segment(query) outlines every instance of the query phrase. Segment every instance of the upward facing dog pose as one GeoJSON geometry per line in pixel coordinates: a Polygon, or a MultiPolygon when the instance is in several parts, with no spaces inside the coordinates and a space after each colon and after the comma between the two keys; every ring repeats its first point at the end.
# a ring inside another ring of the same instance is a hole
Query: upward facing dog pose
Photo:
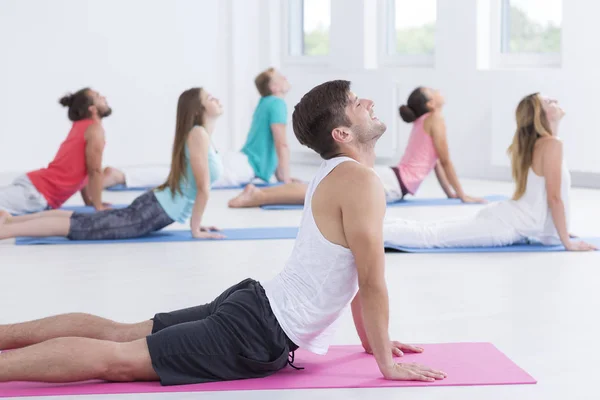
{"type": "Polygon", "coordinates": [[[68,118],[73,122],[71,130],[61,145],[53,161],[45,168],[30,172],[17,178],[10,186],[0,187],[0,210],[12,214],[22,214],[60,208],[71,196],[80,191],[86,205],[94,206],[97,211],[107,208],[102,202],[103,179],[102,172],[102,160],[105,142],[102,120],[111,115],[112,111],[104,97],[90,88],[85,88],[60,99],[60,104],[68,108],[68,118]]]}
{"type": "Polygon", "coordinates": [[[274,373],[288,365],[288,354],[300,347],[318,354],[326,353],[334,335],[334,323],[350,303],[357,332],[365,351],[372,354],[382,374],[386,379],[432,381],[445,378],[445,373],[421,365],[397,363],[393,358],[407,352],[423,352],[421,348],[390,341],[388,334],[389,303],[384,271],[385,265],[382,229],[385,210],[385,198],[381,181],[372,170],[375,144],[387,127],[373,116],[372,101],[360,98],[351,92],[349,81],[333,81],[319,85],[306,94],[295,108],[293,116],[294,131],[300,141],[325,158],[308,189],[304,213],[295,246],[282,272],[262,284],[249,278],[226,290],[211,303],[173,312],[156,314],[153,319],[134,324],[122,324],[87,314],[69,314],[8,326],[0,326],[0,349],[21,348],[13,351],[0,353],[0,381],[32,381],[67,382],[100,379],[115,381],[158,380],[165,385],[181,384],[263,377],[274,373]]]}
{"type": "MultiPolygon", "coordinates": [[[[255,79],[255,85],[261,97],[254,112],[245,145],[240,151],[225,152],[221,154],[223,161],[223,171],[220,177],[211,186],[215,188],[244,185],[256,178],[269,182],[275,180],[285,183],[293,183],[290,171],[289,152],[286,133],[287,115],[287,107],[284,99],[290,88],[287,78],[275,69],[269,68],[258,75],[255,79]]],[[[166,179],[169,170],[168,166],[155,166],[151,167],[131,167],[118,170],[110,167],[104,169],[104,186],[109,187],[114,185],[121,184],[131,187],[157,186],[166,179]]]]}
{"type": "MultiPolygon", "coordinates": [[[[412,92],[408,99],[408,104],[400,107],[400,114],[405,122],[414,123],[406,150],[398,166],[391,167],[383,166],[374,166],[375,171],[380,177],[384,185],[387,202],[399,201],[408,194],[414,195],[427,176],[434,170],[442,188],[449,198],[458,198],[467,203],[485,203],[485,200],[467,195],[460,184],[449,155],[445,124],[442,111],[444,104],[444,99],[438,91],[428,88],[419,87],[412,92]]],[[[270,204],[303,204],[306,188],[306,184],[295,182],[275,187],[259,188],[251,184],[246,187],[243,193],[229,203],[230,207],[254,207],[270,204]]]]}
{"type": "Polygon", "coordinates": [[[184,92],[179,99],[177,111],[177,120],[172,159],[172,165],[167,181],[163,185],[140,196],[127,208],[101,211],[93,214],[78,213],[62,210],[55,210],[20,216],[12,216],[6,212],[0,211],[0,239],[22,236],[65,236],[72,240],[94,240],[135,238],[160,230],[176,221],[184,222],[191,216],[191,235],[196,238],[223,238],[220,234],[213,232],[215,227],[207,228],[200,225],[209,196],[211,182],[218,178],[222,168],[219,156],[211,146],[210,139],[216,120],[222,114],[222,108],[218,100],[200,88],[194,88],[184,92]]]}
{"type": "Polygon", "coordinates": [[[422,248],[441,247],[504,246],[527,240],[548,245],[563,244],[567,250],[578,251],[596,250],[594,246],[581,241],[572,241],[569,232],[570,209],[569,205],[570,175],[563,157],[563,143],[557,138],[558,126],[564,114],[557,101],[535,93],[523,98],[516,109],[517,130],[509,150],[516,190],[512,200],[501,202],[487,206],[474,216],[453,220],[434,222],[420,222],[392,219],[386,221],[384,227],[384,236],[385,240],[401,246],[422,248]]]}

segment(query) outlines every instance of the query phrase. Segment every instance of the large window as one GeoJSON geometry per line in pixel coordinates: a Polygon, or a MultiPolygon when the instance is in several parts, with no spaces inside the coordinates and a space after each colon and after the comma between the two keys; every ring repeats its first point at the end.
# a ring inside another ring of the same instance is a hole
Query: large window
{"type": "Polygon", "coordinates": [[[422,0],[418,1],[410,0],[394,0],[392,4],[394,20],[392,39],[389,50],[391,54],[402,55],[433,54],[435,49],[436,0],[422,0]]]}
{"type": "Polygon", "coordinates": [[[330,4],[330,0],[289,0],[288,14],[289,34],[289,56],[325,56],[329,54],[330,48],[330,39],[329,30],[331,18],[330,4]]]}
{"type": "Polygon", "coordinates": [[[501,51],[505,53],[550,54],[559,54],[561,49],[561,25],[562,13],[561,0],[503,0],[502,7],[502,28],[501,51]]]}
{"type": "Polygon", "coordinates": [[[436,11],[436,0],[386,0],[382,20],[385,32],[385,49],[383,55],[383,63],[408,66],[413,65],[432,65],[434,60],[435,45],[436,11]]]}

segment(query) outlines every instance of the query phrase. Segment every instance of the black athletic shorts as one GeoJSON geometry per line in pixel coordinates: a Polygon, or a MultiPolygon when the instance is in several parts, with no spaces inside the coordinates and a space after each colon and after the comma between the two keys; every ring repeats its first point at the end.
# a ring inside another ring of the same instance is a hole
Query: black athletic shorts
{"type": "Polygon", "coordinates": [[[162,385],[176,385],[263,377],[273,374],[287,365],[289,353],[297,349],[282,330],[273,313],[263,288],[257,281],[247,279],[228,289],[209,304],[185,309],[169,313],[155,314],[152,334],[146,337],[153,367],[160,379],[162,385]]]}

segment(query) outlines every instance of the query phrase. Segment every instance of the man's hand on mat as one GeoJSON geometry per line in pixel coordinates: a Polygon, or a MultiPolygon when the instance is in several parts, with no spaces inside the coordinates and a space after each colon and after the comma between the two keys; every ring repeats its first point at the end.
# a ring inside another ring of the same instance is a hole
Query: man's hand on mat
{"type": "MultiPolygon", "coordinates": [[[[402,357],[405,352],[412,353],[422,353],[425,349],[419,347],[401,343],[397,341],[391,341],[390,343],[391,351],[393,356],[402,357]]],[[[363,346],[365,348],[365,352],[369,354],[373,354],[372,348],[363,346]]]]}
{"type": "Polygon", "coordinates": [[[445,372],[434,370],[428,367],[414,363],[395,363],[393,367],[388,371],[382,371],[385,379],[392,380],[421,381],[427,381],[431,382],[443,379],[448,375],[445,372]]]}
{"type": "Polygon", "coordinates": [[[471,196],[465,195],[462,197],[460,197],[460,200],[464,203],[477,203],[484,204],[488,202],[488,201],[482,198],[473,197],[471,196]]]}
{"type": "Polygon", "coordinates": [[[569,251],[590,251],[599,250],[594,246],[592,245],[582,241],[578,241],[576,242],[571,242],[566,245],[565,244],[565,249],[569,251]]]}

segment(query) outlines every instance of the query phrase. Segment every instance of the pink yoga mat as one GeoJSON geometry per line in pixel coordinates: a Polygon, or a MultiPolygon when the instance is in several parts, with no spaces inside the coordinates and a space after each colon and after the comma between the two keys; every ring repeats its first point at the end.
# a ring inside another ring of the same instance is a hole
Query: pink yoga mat
{"type": "Polygon", "coordinates": [[[326,356],[318,356],[301,350],[297,351],[294,364],[305,369],[298,371],[288,367],[276,374],[267,378],[178,386],[163,387],[158,383],[121,383],[87,382],[76,384],[53,384],[16,382],[0,384],[0,397],[46,396],[174,392],[305,389],[348,388],[404,387],[417,386],[456,386],[522,384],[533,384],[537,381],[515,364],[490,343],[448,343],[421,345],[426,351],[421,354],[408,354],[401,358],[402,362],[415,362],[445,371],[449,375],[446,379],[430,383],[426,382],[410,382],[388,381],[382,378],[373,357],[364,353],[360,346],[332,346],[326,356]]]}

